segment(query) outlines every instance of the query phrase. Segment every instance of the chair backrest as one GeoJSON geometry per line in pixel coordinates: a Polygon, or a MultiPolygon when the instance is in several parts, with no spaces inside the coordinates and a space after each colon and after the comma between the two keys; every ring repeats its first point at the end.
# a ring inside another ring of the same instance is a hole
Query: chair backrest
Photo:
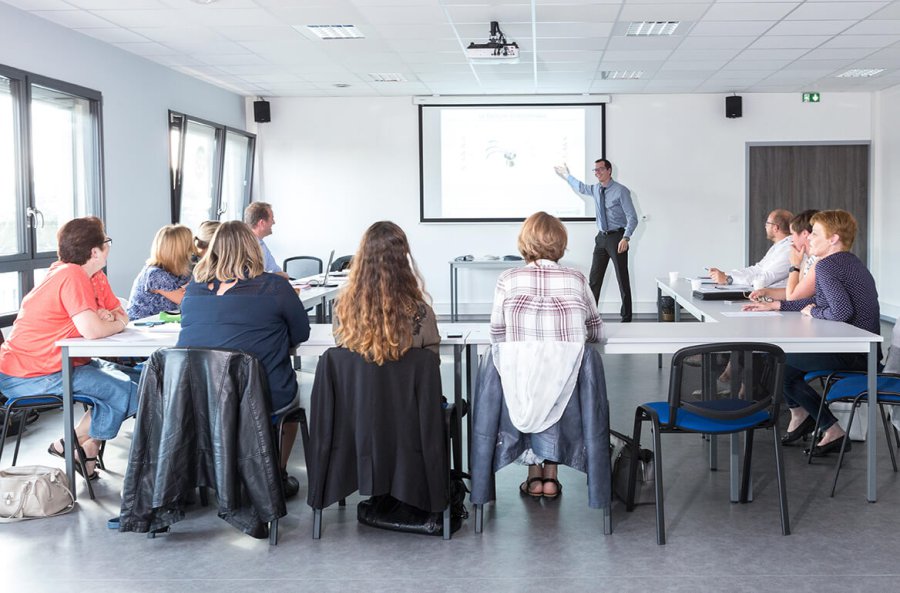
{"type": "Polygon", "coordinates": [[[778,346],[762,343],[721,343],[684,348],[675,353],[672,363],[669,387],[670,424],[674,424],[679,410],[685,410],[707,418],[722,420],[739,419],[764,411],[769,411],[772,421],[777,419],[782,394],[785,359],[785,354],[778,346]]]}
{"type": "Polygon", "coordinates": [[[120,527],[124,531],[141,530],[182,503],[182,497],[197,486],[215,487],[221,517],[249,534],[265,533],[265,523],[284,515],[286,510],[280,476],[280,462],[270,417],[269,390],[265,368],[252,354],[229,350],[193,348],[166,348],[155,352],[146,363],[140,382],[139,405],[124,483],[120,527]]]}
{"type": "Polygon", "coordinates": [[[330,268],[330,272],[339,272],[344,270],[349,269],[352,263],[352,255],[345,255],[334,259],[330,268]]]}
{"type": "Polygon", "coordinates": [[[285,259],[282,267],[284,271],[292,279],[301,278],[322,273],[323,269],[323,263],[321,259],[313,256],[296,256],[285,259]]]}
{"type": "Polygon", "coordinates": [[[890,348],[885,363],[884,372],[891,373],[900,374],[900,322],[896,322],[893,328],[890,348]]]}
{"type": "Polygon", "coordinates": [[[380,366],[345,348],[330,348],[319,358],[311,398],[308,504],[315,509],[325,508],[357,490],[369,495],[389,494],[398,500],[430,512],[442,511],[447,505],[448,468],[439,362],[436,353],[420,348],[411,348],[399,361],[388,361],[380,366]]]}

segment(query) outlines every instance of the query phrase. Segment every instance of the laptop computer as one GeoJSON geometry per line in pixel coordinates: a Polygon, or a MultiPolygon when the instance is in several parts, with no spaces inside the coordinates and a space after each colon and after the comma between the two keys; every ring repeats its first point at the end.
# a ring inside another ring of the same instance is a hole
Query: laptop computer
{"type": "Polygon", "coordinates": [[[331,288],[339,286],[339,285],[334,283],[330,284],[328,283],[329,275],[331,267],[334,257],[335,250],[331,250],[325,270],[325,274],[321,282],[317,280],[311,281],[308,285],[313,286],[331,288]]]}

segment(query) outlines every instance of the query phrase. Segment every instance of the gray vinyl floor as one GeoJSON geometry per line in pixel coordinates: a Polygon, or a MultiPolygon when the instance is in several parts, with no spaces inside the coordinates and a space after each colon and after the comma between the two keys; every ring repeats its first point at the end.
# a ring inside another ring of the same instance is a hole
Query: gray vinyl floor
{"type": "MultiPolygon", "coordinates": [[[[119,438],[108,445],[108,470],[96,484],[98,500],[89,501],[82,482],[77,511],[62,517],[0,526],[1,591],[183,592],[200,591],[461,591],[474,592],[621,591],[893,591],[898,589],[900,534],[900,477],[892,471],[882,432],[879,436],[878,503],[866,503],[864,445],[858,442],[845,462],[835,498],[828,497],[834,460],[807,465],[801,447],[785,448],[792,535],[781,536],[771,434],[759,434],[755,445],[754,502],[743,505],[729,503],[727,441],[720,438],[719,471],[708,471],[707,444],[694,435],[663,437],[668,545],[656,546],[653,506],[645,505],[628,514],[617,501],[613,507],[613,535],[603,536],[600,512],[588,509],[584,475],[562,467],[563,495],[554,501],[524,499],[516,490],[526,470],[512,466],[498,473],[498,503],[487,507],[484,534],[474,534],[472,518],[449,540],[375,530],[356,524],[354,495],[346,508],[325,509],[323,539],[311,540],[312,513],[305,503],[305,471],[298,443],[290,470],[301,479],[302,493],[289,503],[289,516],[281,521],[280,543],[275,547],[242,535],[216,517],[215,510],[197,508],[169,534],[152,540],[138,534],[121,534],[106,528],[107,519],[117,514],[131,426],[126,424],[119,438]]],[[[604,356],[613,427],[629,433],[635,404],[664,397],[668,372],[657,368],[655,355],[615,356],[604,356]]],[[[47,444],[60,433],[60,413],[45,414],[25,435],[20,464],[62,465],[46,453],[47,444]]],[[[308,392],[313,375],[302,372],[303,391],[308,392]]],[[[445,376],[445,391],[452,392],[451,376],[445,376]]]]}

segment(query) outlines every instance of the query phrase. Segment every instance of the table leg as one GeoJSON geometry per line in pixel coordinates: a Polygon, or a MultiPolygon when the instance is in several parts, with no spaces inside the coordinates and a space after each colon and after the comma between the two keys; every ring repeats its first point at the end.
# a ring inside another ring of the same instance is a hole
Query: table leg
{"type": "Polygon", "coordinates": [[[65,444],[64,451],[67,477],[74,500],[77,495],[77,489],[75,480],[74,461],[74,426],[73,409],[74,405],[72,389],[72,366],[67,347],[63,346],[61,350],[62,360],[62,382],[64,425],[65,444]]]}
{"type": "Polygon", "coordinates": [[[877,460],[876,456],[877,448],[877,433],[878,429],[877,414],[878,404],[873,405],[871,394],[877,394],[877,362],[878,342],[871,342],[868,360],[868,391],[870,395],[868,409],[867,456],[867,501],[872,502],[877,502],[877,460]]]}
{"type": "Polygon", "coordinates": [[[740,450],[740,433],[732,433],[730,436],[730,500],[733,504],[739,502],[740,498],[741,457],[740,450]]]}
{"type": "Polygon", "coordinates": [[[458,288],[457,283],[458,279],[457,270],[454,264],[450,263],[450,295],[451,301],[450,305],[451,313],[451,322],[458,322],[458,288]]]}
{"type": "MultiPolygon", "coordinates": [[[[661,307],[661,301],[662,293],[661,288],[657,284],[657,322],[662,322],[661,307]]],[[[661,369],[662,367],[662,353],[658,353],[658,368],[661,369]]]]}

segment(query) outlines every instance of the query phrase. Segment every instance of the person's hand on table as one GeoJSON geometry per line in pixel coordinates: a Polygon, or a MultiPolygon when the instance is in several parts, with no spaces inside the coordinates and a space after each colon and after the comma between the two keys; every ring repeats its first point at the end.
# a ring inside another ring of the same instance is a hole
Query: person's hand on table
{"type": "Polygon", "coordinates": [[[710,266],[709,270],[710,278],[717,284],[727,284],[727,274],[719,269],[710,266]]]}
{"type": "Polygon", "coordinates": [[[763,301],[757,301],[746,304],[742,306],[742,311],[779,311],[781,306],[781,301],[773,301],[769,302],[763,301]]]}
{"type": "Polygon", "coordinates": [[[750,293],[749,299],[753,301],[763,301],[767,299],[767,298],[771,298],[770,294],[772,291],[766,288],[762,288],[764,289],[755,290],[750,293]]]}
{"type": "Polygon", "coordinates": [[[116,318],[114,314],[109,310],[104,308],[100,308],[97,310],[97,314],[100,319],[104,321],[112,321],[116,318]]]}

